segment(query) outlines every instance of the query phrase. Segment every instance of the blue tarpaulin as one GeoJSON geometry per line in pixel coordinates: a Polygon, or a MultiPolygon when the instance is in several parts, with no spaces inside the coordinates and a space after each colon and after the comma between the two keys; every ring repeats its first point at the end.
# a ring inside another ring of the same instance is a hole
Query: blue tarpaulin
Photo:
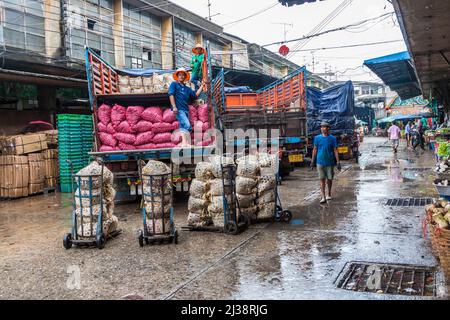
{"type": "MultiPolygon", "coordinates": [[[[137,77],[138,76],[145,76],[143,77],[151,76],[156,73],[159,74],[172,73],[176,71],[174,70],[155,69],[153,68],[123,68],[125,69],[121,69],[117,70],[120,74],[125,75],[137,77]]],[[[189,71],[188,69],[185,70],[189,71]]]]}
{"type": "Polygon", "coordinates": [[[236,87],[224,87],[225,94],[226,93],[247,93],[254,92],[247,86],[238,86],[236,87]]]}
{"type": "Polygon", "coordinates": [[[343,84],[338,85],[322,90],[312,87],[307,88],[308,105],[307,108],[307,119],[309,133],[314,135],[320,133],[320,122],[325,121],[331,125],[331,133],[336,135],[345,133],[348,134],[352,134],[355,126],[355,120],[353,116],[354,110],[354,90],[352,81],[348,81],[343,84]]]}

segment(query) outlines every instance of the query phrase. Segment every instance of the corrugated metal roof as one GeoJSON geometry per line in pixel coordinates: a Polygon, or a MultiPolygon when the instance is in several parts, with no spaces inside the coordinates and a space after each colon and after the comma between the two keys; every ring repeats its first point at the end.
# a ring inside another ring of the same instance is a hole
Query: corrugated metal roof
{"type": "Polygon", "coordinates": [[[412,63],[408,52],[402,52],[394,54],[375,58],[364,61],[364,64],[370,69],[387,85],[394,91],[404,100],[415,97],[421,94],[421,91],[414,67],[412,63]]]}

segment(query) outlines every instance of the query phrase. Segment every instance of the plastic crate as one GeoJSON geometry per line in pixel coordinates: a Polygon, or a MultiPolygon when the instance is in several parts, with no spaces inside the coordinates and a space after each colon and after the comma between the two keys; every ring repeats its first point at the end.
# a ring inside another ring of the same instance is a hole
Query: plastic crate
{"type": "Polygon", "coordinates": [[[72,193],[75,189],[74,190],[74,185],[73,185],[70,183],[61,183],[60,185],[60,189],[61,193],[72,193]]]}

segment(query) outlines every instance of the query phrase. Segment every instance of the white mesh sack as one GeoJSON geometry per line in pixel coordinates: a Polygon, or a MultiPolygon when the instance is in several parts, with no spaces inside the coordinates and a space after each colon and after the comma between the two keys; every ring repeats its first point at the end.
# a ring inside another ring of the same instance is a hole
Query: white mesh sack
{"type": "MultiPolygon", "coordinates": [[[[213,196],[212,195],[210,204],[208,206],[208,211],[211,213],[223,213],[224,211],[224,197],[222,196],[213,196]]],[[[232,200],[230,196],[226,196],[227,204],[229,208],[232,208],[234,204],[230,201],[232,200]]]]}
{"type": "Polygon", "coordinates": [[[275,200],[275,194],[274,189],[269,189],[271,190],[267,190],[263,193],[258,195],[256,202],[258,205],[262,205],[267,203],[274,202],[275,200]]]}
{"type": "Polygon", "coordinates": [[[219,213],[214,213],[212,216],[212,222],[214,226],[219,227],[224,227],[224,216],[223,212],[219,213]]]}
{"type": "Polygon", "coordinates": [[[255,188],[258,182],[259,181],[253,178],[250,178],[238,176],[236,178],[236,192],[240,194],[251,194],[255,192],[255,188]]]}
{"type": "Polygon", "coordinates": [[[193,196],[197,198],[203,198],[209,190],[210,185],[209,182],[207,182],[201,181],[197,179],[193,179],[191,182],[190,186],[189,191],[190,196],[193,196]]]}
{"type": "Polygon", "coordinates": [[[211,179],[213,178],[212,168],[212,164],[208,162],[199,162],[196,167],[195,172],[195,178],[201,181],[206,182],[211,179]]]}
{"type": "Polygon", "coordinates": [[[256,196],[254,195],[248,195],[236,194],[237,200],[241,209],[251,207],[255,205],[255,200],[256,196]]]}
{"type": "Polygon", "coordinates": [[[256,178],[259,176],[260,172],[260,166],[258,162],[257,161],[253,161],[248,158],[246,159],[248,160],[242,160],[238,162],[237,171],[237,175],[240,176],[251,178],[256,178]]]}
{"type": "Polygon", "coordinates": [[[234,161],[232,157],[220,156],[211,156],[210,159],[212,167],[212,172],[215,178],[222,178],[222,175],[225,179],[229,179],[229,172],[227,168],[226,170],[226,167],[233,166],[235,165],[234,161]],[[222,173],[222,169],[223,167],[223,171],[222,173]]]}
{"type": "Polygon", "coordinates": [[[101,190],[100,188],[94,189],[92,189],[91,193],[89,190],[77,188],[74,194],[75,198],[76,207],[79,208],[82,206],[84,208],[100,204],[100,196],[101,190]],[[87,197],[92,197],[90,198],[87,197]]]}
{"type": "Polygon", "coordinates": [[[193,212],[200,212],[204,210],[208,207],[208,201],[203,198],[198,198],[191,196],[190,195],[188,202],[188,211],[193,212]]]}
{"type": "Polygon", "coordinates": [[[146,175],[157,175],[170,173],[170,169],[165,163],[158,161],[153,160],[149,160],[147,164],[142,168],[142,173],[146,175]]]}
{"type": "Polygon", "coordinates": [[[106,184],[104,187],[103,192],[104,190],[103,198],[104,200],[107,204],[114,203],[114,201],[116,194],[116,190],[114,189],[112,184],[106,184]]]}
{"type": "Polygon", "coordinates": [[[275,209],[275,202],[270,202],[259,206],[259,210],[257,216],[259,219],[263,219],[270,218],[274,215],[275,209]]]}
{"type": "Polygon", "coordinates": [[[162,195],[162,194],[166,195],[170,194],[172,184],[171,186],[170,180],[157,178],[152,180],[152,187],[150,187],[150,182],[147,180],[143,180],[144,185],[143,187],[144,195],[147,199],[147,197],[151,198],[152,195],[156,197],[162,195]],[[162,188],[161,189],[162,183],[165,183],[164,187],[162,188]]]}
{"type": "MultiPolygon", "coordinates": [[[[93,161],[87,166],[80,170],[75,176],[90,176],[101,175],[102,171],[102,166],[95,161],[93,161]]],[[[97,176],[92,178],[92,186],[90,183],[90,177],[80,177],[80,189],[87,189],[92,188],[96,189],[100,187],[100,180],[97,176]]],[[[109,184],[113,185],[113,173],[105,166],[103,166],[103,181],[104,185],[109,184]]],[[[76,178],[76,182],[79,183],[78,178],[76,178]]]]}
{"type": "Polygon", "coordinates": [[[259,194],[261,194],[268,190],[274,189],[276,186],[276,177],[274,176],[264,176],[260,177],[257,188],[259,194]]]}
{"type": "Polygon", "coordinates": [[[232,190],[231,182],[230,180],[226,180],[222,181],[222,179],[212,179],[214,180],[210,180],[210,194],[213,196],[218,196],[226,194],[231,194],[232,190]]]}
{"type": "Polygon", "coordinates": [[[169,233],[170,229],[170,220],[168,219],[158,219],[147,219],[147,230],[150,234],[154,234],[169,233]]]}
{"type": "Polygon", "coordinates": [[[261,167],[270,167],[274,169],[277,167],[278,155],[274,154],[262,153],[258,153],[258,160],[261,167]]]}
{"type": "Polygon", "coordinates": [[[187,220],[188,225],[193,226],[197,226],[201,224],[201,214],[199,213],[193,212],[189,212],[187,220]]]}
{"type": "MultiPolygon", "coordinates": [[[[78,225],[77,232],[79,237],[89,237],[96,236],[97,232],[97,223],[95,219],[92,225],[92,230],[90,221],[83,219],[84,220],[82,225],[81,226],[81,221],[78,225]]],[[[103,232],[105,236],[118,229],[118,218],[115,216],[113,216],[108,219],[105,220],[103,224],[103,232]]]]}
{"type": "Polygon", "coordinates": [[[252,206],[247,208],[242,208],[241,206],[240,210],[240,213],[249,216],[253,214],[256,214],[258,211],[258,206],[254,205],[256,206],[252,206]]]}
{"type": "Polygon", "coordinates": [[[258,162],[258,156],[256,155],[244,155],[246,156],[242,156],[236,159],[236,164],[238,164],[242,162],[258,162]]]}
{"type": "MultiPolygon", "coordinates": [[[[83,215],[83,217],[90,217],[90,216],[92,212],[92,216],[97,217],[100,213],[102,209],[100,204],[96,204],[98,205],[94,205],[91,207],[87,206],[82,208],[78,208],[75,210],[77,216],[83,215]]],[[[103,217],[105,217],[107,213],[107,209],[105,205],[103,205],[103,217]]]]}

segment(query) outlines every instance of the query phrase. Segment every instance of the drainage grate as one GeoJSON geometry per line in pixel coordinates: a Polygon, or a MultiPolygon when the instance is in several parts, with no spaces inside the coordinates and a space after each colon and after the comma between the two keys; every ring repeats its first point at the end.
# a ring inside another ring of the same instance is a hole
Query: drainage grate
{"type": "Polygon", "coordinates": [[[424,167],[420,168],[404,168],[405,171],[416,171],[421,172],[430,171],[434,168],[428,167],[424,167]]]}
{"type": "Polygon", "coordinates": [[[436,271],[434,268],[409,265],[397,265],[363,262],[351,262],[346,264],[341,272],[343,276],[336,279],[338,288],[359,292],[364,292],[384,294],[392,294],[416,296],[436,296],[436,271]]]}
{"type": "Polygon", "coordinates": [[[430,204],[432,204],[434,200],[433,198],[389,198],[391,199],[387,199],[384,205],[389,206],[400,206],[404,207],[419,206],[424,206],[430,204]]]}

